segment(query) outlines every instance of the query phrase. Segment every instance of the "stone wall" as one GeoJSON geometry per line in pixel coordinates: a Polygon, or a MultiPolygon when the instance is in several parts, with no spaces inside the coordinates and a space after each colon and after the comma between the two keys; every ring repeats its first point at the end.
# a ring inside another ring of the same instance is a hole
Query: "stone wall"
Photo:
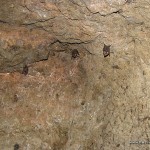
{"type": "Polygon", "coordinates": [[[150,118],[149,113],[150,82],[149,53],[150,44],[149,40],[150,36],[150,4],[149,0],[13,0],[0,1],[0,106],[0,149],[9,150],[13,149],[34,150],[126,150],[149,149],[150,134],[149,129],[150,118]],[[110,45],[110,56],[104,57],[103,52],[104,45],[110,45]],[[28,68],[27,74],[24,73],[24,67],[28,68]],[[132,144],[137,141],[141,144],[132,144]],[[75,50],[79,53],[74,54],[75,50]]]}

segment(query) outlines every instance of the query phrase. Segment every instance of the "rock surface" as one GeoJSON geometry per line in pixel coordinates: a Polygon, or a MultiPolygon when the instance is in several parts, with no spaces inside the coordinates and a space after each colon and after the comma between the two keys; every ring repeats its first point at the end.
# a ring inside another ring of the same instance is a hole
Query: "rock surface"
{"type": "Polygon", "coordinates": [[[150,86],[149,50],[150,46],[150,4],[149,0],[45,0],[6,0],[0,2],[0,88],[0,149],[9,150],[18,147],[24,150],[120,150],[129,149],[133,150],[142,149],[148,150],[150,147],[148,143],[150,140],[149,126],[150,122],[149,110],[150,86]],[[110,45],[110,56],[104,58],[103,53],[103,44],[110,45]],[[28,74],[22,74],[24,66],[28,66],[28,74]],[[79,56],[74,57],[74,50],[78,50],[79,56]],[[135,142],[144,142],[141,144],[132,144],[135,142]]]}

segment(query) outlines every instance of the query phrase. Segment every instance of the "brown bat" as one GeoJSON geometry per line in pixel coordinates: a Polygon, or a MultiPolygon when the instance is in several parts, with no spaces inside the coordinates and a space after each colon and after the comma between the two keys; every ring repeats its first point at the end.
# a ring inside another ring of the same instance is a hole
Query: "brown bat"
{"type": "Polygon", "coordinates": [[[16,143],[14,146],[14,150],[19,150],[19,146],[20,148],[19,144],[16,143]]]}
{"type": "Polygon", "coordinates": [[[103,52],[104,57],[110,56],[110,46],[112,45],[105,45],[104,43],[103,52]]]}
{"type": "Polygon", "coordinates": [[[22,74],[27,75],[28,73],[28,66],[26,65],[23,67],[22,74]]]}
{"type": "Polygon", "coordinates": [[[72,60],[74,57],[74,59],[78,57],[79,57],[79,53],[78,50],[74,49],[73,51],[72,49],[72,60]]]}

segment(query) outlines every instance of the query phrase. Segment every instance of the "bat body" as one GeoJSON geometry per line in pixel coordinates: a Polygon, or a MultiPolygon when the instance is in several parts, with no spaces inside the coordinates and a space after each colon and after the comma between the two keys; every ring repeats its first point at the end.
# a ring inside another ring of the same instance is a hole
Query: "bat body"
{"type": "Polygon", "coordinates": [[[105,45],[104,43],[103,52],[104,57],[110,56],[110,46],[112,45],[105,45]]]}
{"type": "Polygon", "coordinates": [[[27,75],[28,73],[28,66],[26,65],[23,67],[22,74],[27,75]]]}
{"type": "Polygon", "coordinates": [[[78,50],[74,49],[73,51],[72,49],[72,59],[76,59],[75,58],[79,57],[79,53],[78,50]]]}

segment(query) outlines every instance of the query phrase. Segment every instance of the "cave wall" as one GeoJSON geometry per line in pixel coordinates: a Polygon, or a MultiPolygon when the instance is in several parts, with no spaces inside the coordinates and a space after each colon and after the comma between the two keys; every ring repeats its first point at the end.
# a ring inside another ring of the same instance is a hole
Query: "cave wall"
{"type": "Polygon", "coordinates": [[[133,150],[142,149],[149,149],[149,144],[146,144],[149,140],[149,100],[150,94],[149,90],[150,78],[149,59],[150,55],[149,51],[150,25],[149,19],[150,15],[150,4],[149,0],[13,0],[0,1],[0,97],[0,149],[15,149],[18,145],[20,149],[59,150],[118,150],[129,149],[133,150]],[[104,57],[103,52],[104,44],[110,45],[110,56],[104,57]],[[75,48],[79,53],[78,57],[72,56],[75,48]],[[28,67],[27,75],[23,73],[24,65],[28,67]],[[132,144],[132,142],[141,141],[146,143],[144,144],[132,144]]]}

